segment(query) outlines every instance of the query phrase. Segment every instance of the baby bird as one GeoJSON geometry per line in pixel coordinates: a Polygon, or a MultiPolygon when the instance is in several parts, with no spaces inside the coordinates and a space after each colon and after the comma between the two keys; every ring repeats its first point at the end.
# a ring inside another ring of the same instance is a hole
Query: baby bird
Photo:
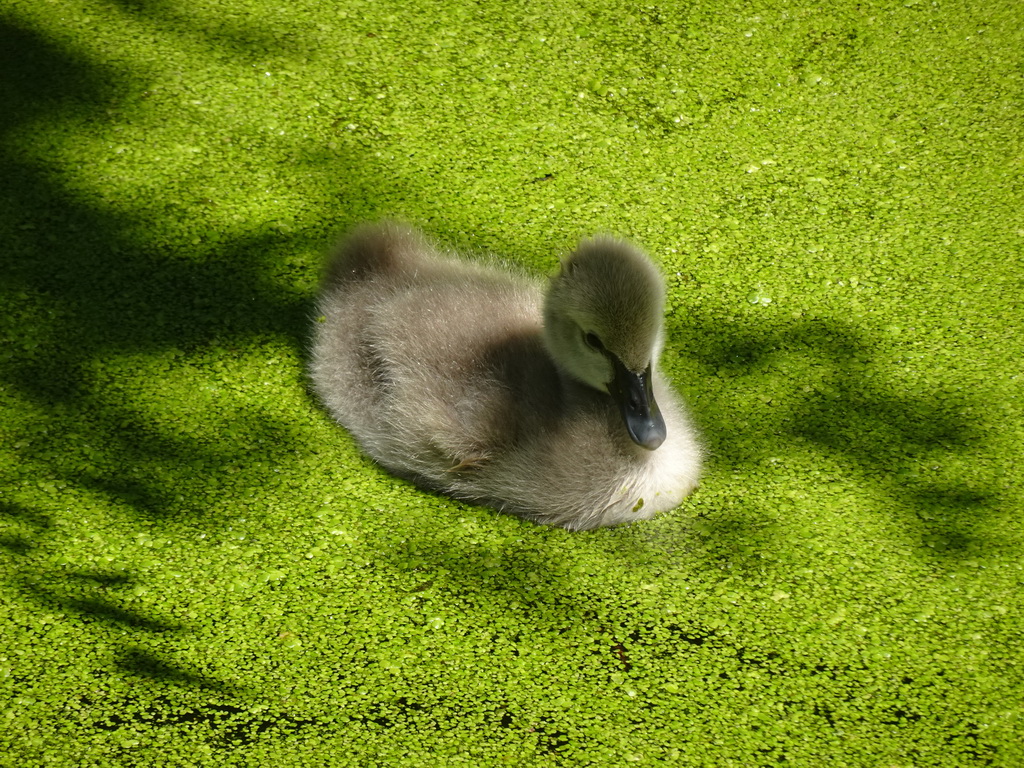
{"type": "Polygon", "coordinates": [[[364,225],[343,240],[330,263],[320,297],[311,366],[313,387],[332,416],[351,432],[366,452],[394,474],[456,498],[485,505],[543,524],[583,530],[641,520],[674,507],[697,485],[701,464],[699,443],[682,405],[656,368],[663,343],[664,282],[649,258],[628,243],[606,236],[583,241],[546,288],[521,275],[442,252],[414,228],[390,222],[364,225]]]}

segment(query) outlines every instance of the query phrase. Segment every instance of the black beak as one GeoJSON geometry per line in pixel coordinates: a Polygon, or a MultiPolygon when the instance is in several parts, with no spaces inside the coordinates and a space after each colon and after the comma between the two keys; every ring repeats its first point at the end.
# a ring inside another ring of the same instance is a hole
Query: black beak
{"type": "Polygon", "coordinates": [[[649,450],[655,450],[663,443],[667,434],[666,426],[653,395],[651,367],[638,374],[629,370],[613,355],[609,355],[614,367],[614,378],[608,385],[609,392],[618,403],[630,438],[638,445],[649,450]]]}

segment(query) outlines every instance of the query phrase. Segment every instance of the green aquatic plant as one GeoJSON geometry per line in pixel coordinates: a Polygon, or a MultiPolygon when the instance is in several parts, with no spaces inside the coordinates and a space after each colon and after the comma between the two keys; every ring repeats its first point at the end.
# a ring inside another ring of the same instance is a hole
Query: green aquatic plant
{"type": "Polygon", "coordinates": [[[1014,4],[841,2],[826,9],[736,3],[661,4],[319,3],[11,0],[3,7],[0,92],[0,308],[0,765],[772,766],[1020,766],[1023,683],[1020,360],[1022,229],[1020,65],[1024,31],[1014,4]],[[323,251],[341,229],[395,215],[462,249],[493,252],[536,274],[550,274],[579,237],[609,231],[649,251],[667,278],[665,373],[690,406],[708,450],[703,484],[677,510],[636,525],[577,534],[537,526],[425,492],[376,468],[316,403],[304,375],[323,251]]]}

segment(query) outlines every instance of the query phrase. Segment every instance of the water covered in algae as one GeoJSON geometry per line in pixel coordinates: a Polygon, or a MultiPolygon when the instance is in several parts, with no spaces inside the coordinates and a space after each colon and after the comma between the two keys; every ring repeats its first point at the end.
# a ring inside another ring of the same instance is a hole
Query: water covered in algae
{"type": "Polygon", "coordinates": [[[830,8],[732,3],[315,3],[9,0],[3,11],[0,321],[1,763],[13,765],[693,765],[1014,766],[1022,764],[1021,382],[1024,39],[1015,3],[841,2],[830,8]],[[454,244],[495,251],[542,273],[581,235],[603,230],[629,236],[652,252],[670,278],[668,339],[663,367],[690,402],[710,452],[705,483],[679,510],[638,526],[579,535],[537,527],[416,490],[374,468],[311,399],[302,373],[321,251],[338,230],[378,215],[402,215],[454,244]]]}

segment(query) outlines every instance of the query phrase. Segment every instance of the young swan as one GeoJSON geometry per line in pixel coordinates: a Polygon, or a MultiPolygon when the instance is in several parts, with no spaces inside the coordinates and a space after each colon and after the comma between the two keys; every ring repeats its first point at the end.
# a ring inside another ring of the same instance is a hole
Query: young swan
{"type": "Polygon", "coordinates": [[[698,484],[701,451],[682,405],[655,368],[662,345],[663,282],[651,261],[632,245],[606,236],[584,241],[566,260],[546,291],[530,279],[439,252],[421,233],[402,224],[365,224],[343,241],[330,264],[318,306],[324,319],[316,327],[311,370],[314,387],[331,414],[352,433],[370,456],[395,474],[457,498],[486,505],[541,523],[578,531],[644,519],[674,507],[698,484]]]}

